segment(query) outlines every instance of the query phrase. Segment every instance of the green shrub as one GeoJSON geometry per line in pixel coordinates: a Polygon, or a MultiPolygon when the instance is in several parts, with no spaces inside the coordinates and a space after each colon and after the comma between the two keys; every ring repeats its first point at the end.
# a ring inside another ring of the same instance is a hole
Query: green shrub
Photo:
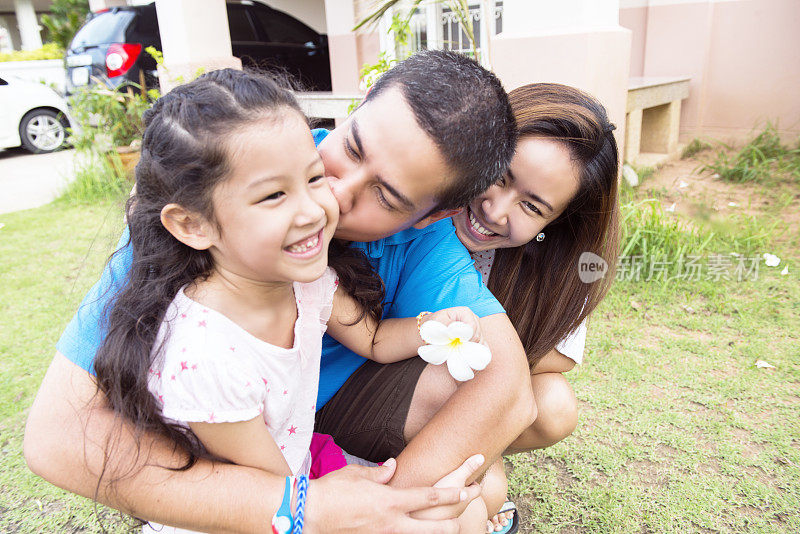
{"type": "Polygon", "coordinates": [[[42,23],[48,30],[50,34],[50,38],[63,49],[67,49],[72,39],[79,29],[83,24],[90,9],[88,0],[53,0],[49,8],[50,13],[42,16],[42,23]]]}
{"type": "Polygon", "coordinates": [[[64,59],[64,49],[55,43],[47,43],[38,49],[32,50],[27,50],[15,51],[4,53],[0,53],[0,62],[27,61],[41,60],[64,59]]]}
{"type": "Polygon", "coordinates": [[[683,150],[681,155],[681,159],[686,159],[692,157],[697,154],[712,147],[710,144],[701,140],[695,137],[683,150]]]}
{"type": "Polygon", "coordinates": [[[742,260],[749,257],[750,261],[761,261],[756,258],[771,242],[777,233],[776,229],[781,221],[772,218],[768,223],[751,216],[739,216],[724,222],[710,222],[692,225],[665,214],[660,201],[653,199],[638,201],[626,200],[621,203],[620,210],[621,252],[617,276],[618,280],[640,281],[686,279],[691,273],[691,269],[701,267],[700,263],[707,268],[713,263],[719,271],[726,264],[730,275],[742,260]],[[639,270],[639,274],[634,273],[635,268],[639,270]]]}
{"type": "Polygon", "coordinates": [[[656,172],[656,168],[651,166],[645,166],[641,167],[636,167],[635,170],[639,178],[639,182],[640,184],[650,177],[656,172]]]}
{"type": "Polygon", "coordinates": [[[718,152],[714,161],[702,167],[703,171],[710,171],[719,175],[722,180],[735,183],[771,183],[782,177],[800,179],[800,145],[795,150],[782,145],[777,131],[773,125],[769,124],[753,140],[736,153],[730,154],[730,147],[726,146],[718,152]]]}
{"type": "Polygon", "coordinates": [[[89,149],[101,153],[111,151],[114,147],[127,146],[141,141],[143,130],[142,114],[151,106],[150,97],[157,98],[157,91],[153,90],[144,95],[130,86],[122,91],[110,89],[103,85],[99,84],[79,89],[70,99],[70,105],[75,119],[81,127],[79,131],[73,131],[70,141],[77,149],[89,149]]]}
{"type": "Polygon", "coordinates": [[[88,150],[82,150],[76,156],[74,162],[74,180],[66,187],[58,201],[70,204],[89,204],[94,202],[111,200],[118,201],[123,201],[129,193],[133,184],[128,180],[123,172],[118,171],[119,166],[113,165],[108,156],[88,150]]]}

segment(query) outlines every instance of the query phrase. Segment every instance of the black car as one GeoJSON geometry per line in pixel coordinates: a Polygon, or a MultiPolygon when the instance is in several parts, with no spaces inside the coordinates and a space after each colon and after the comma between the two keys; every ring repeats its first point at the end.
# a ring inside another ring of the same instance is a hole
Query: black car
{"type": "MultiPolygon", "coordinates": [[[[112,88],[132,83],[139,84],[143,82],[149,88],[158,86],[158,76],[155,59],[144,50],[150,46],[162,50],[155,4],[138,6],[116,7],[92,15],[76,34],[67,50],[67,94],[73,93],[76,88],[87,85],[93,80],[98,80],[112,88]]],[[[226,2],[233,55],[241,59],[244,67],[271,69],[276,68],[289,73],[299,81],[305,90],[331,91],[331,79],[327,36],[318,33],[293,17],[257,2],[243,0],[226,2]]]]}

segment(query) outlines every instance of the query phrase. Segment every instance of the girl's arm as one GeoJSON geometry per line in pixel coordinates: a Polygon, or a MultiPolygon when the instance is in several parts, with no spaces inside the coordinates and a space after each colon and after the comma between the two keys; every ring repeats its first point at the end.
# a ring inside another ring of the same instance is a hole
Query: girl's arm
{"type": "MultiPolygon", "coordinates": [[[[425,344],[419,334],[416,318],[383,319],[379,324],[369,316],[357,321],[361,311],[359,305],[345,291],[339,290],[334,295],[332,313],[328,323],[328,334],[357,354],[380,363],[391,363],[417,356],[417,349],[425,344]]],[[[436,320],[446,325],[456,320],[472,325],[474,333],[471,341],[482,342],[479,319],[468,307],[455,307],[445,309],[424,316],[421,321],[436,320]]]]}
{"type": "Polygon", "coordinates": [[[292,473],[281,451],[265,425],[263,415],[259,415],[248,421],[225,423],[207,423],[203,422],[189,423],[190,428],[209,452],[214,455],[238,465],[256,468],[281,476],[290,476],[292,473]]]}

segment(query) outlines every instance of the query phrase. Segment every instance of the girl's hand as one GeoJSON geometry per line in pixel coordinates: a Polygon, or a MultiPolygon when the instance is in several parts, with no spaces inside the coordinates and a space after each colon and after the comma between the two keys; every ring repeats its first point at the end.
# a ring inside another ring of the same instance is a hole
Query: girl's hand
{"type": "Polygon", "coordinates": [[[473,337],[469,340],[478,343],[483,343],[483,338],[480,325],[480,318],[468,307],[462,306],[458,307],[446,308],[436,312],[423,316],[419,323],[422,324],[429,320],[435,320],[445,325],[448,325],[453,322],[457,321],[465,323],[471,326],[473,330],[473,337]]]}

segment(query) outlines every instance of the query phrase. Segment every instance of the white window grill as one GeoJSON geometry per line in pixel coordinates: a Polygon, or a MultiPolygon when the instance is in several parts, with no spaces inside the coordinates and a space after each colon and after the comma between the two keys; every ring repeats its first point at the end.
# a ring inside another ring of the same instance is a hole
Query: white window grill
{"type": "MultiPolygon", "coordinates": [[[[410,19],[410,34],[409,45],[412,53],[424,49],[442,49],[455,51],[471,56],[473,52],[469,37],[459,23],[457,15],[439,2],[432,2],[415,10],[410,19]]],[[[502,31],[503,23],[503,0],[469,2],[469,15],[472,22],[476,51],[484,64],[488,64],[488,58],[482,52],[485,47],[483,35],[489,33],[491,37],[502,31]],[[488,13],[488,17],[484,17],[484,13],[488,13]]],[[[381,37],[381,51],[386,52],[393,58],[395,52],[394,37],[390,29],[392,13],[387,11],[379,26],[381,37]]]]}

